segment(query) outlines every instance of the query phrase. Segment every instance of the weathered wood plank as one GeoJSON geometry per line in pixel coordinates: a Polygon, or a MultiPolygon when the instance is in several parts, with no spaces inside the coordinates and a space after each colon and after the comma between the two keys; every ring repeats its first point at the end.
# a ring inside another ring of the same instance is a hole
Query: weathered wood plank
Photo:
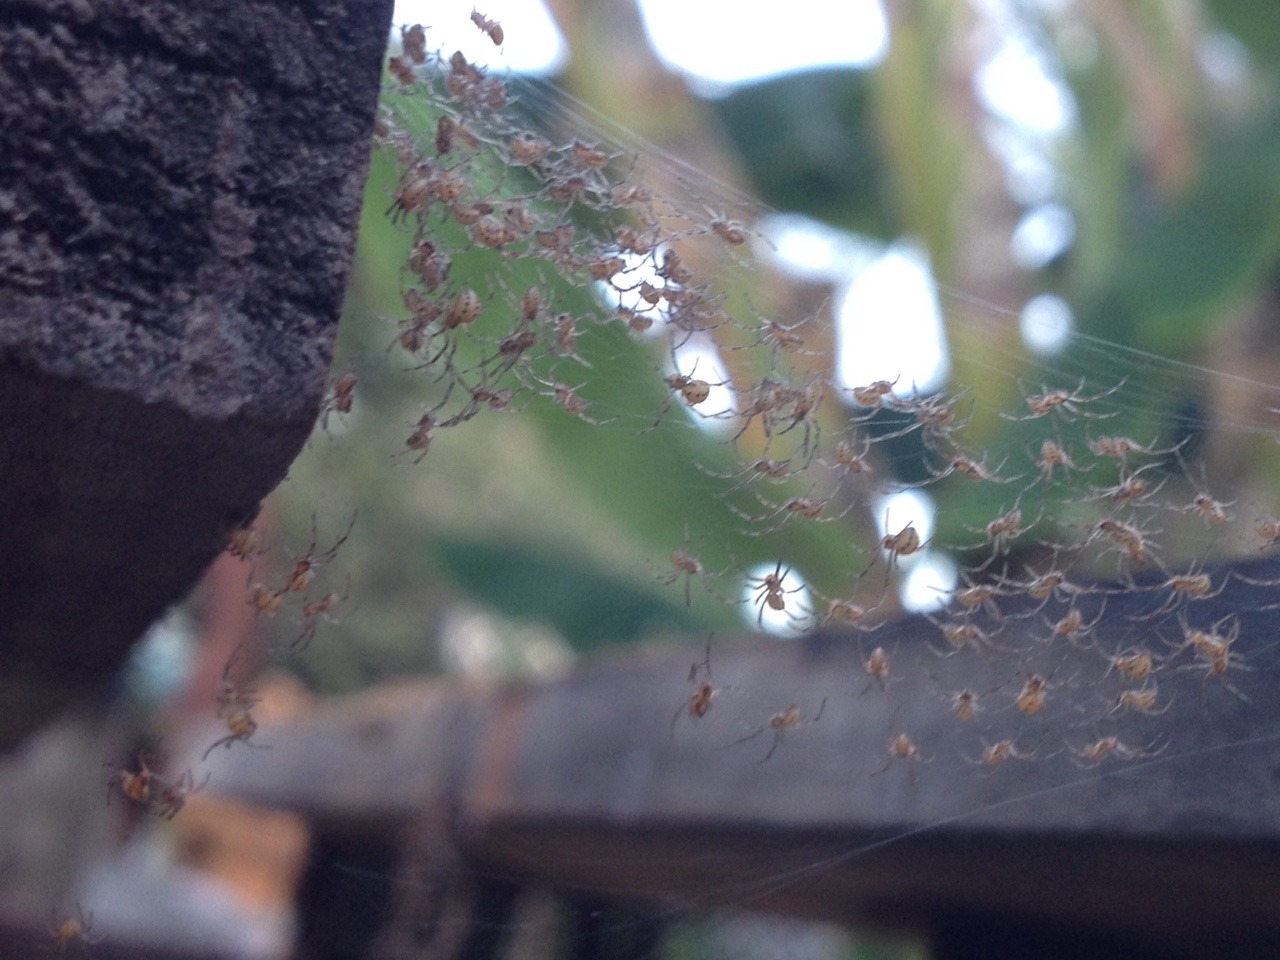
{"type": "Polygon", "coordinates": [[[1106,597],[1107,617],[1077,644],[1049,637],[1069,603],[1102,604],[1102,596],[1055,601],[1026,620],[1010,619],[989,644],[940,657],[947,643],[937,625],[924,618],[905,619],[870,636],[816,636],[793,642],[745,638],[717,638],[710,653],[711,681],[720,690],[700,720],[684,713],[697,647],[640,650],[584,663],[560,681],[471,692],[432,687],[412,709],[381,707],[387,754],[359,733],[369,722],[347,707],[332,708],[305,728],[259,731],[274,749],[240,757],[215,786],[350,824],[369,818],[404,824],[449,812],[460,849],[478,862],[543,880],[674,903],[736,903],[828,919],[889,918],[927,929],[958,913],[1085,923],[1153,943],[1280,944],[1280,703],[1271,695],[1277,668],[1267,591],[1233,582],[1214,605],[1184,615],[1207,628],[1226,610],[1239,627],[1229,674],[1212,675],[1185,642],[1182,616],[1137,620],[1158,596],[1106,597]],[[1138,644],[1157,654],[1161,714],[1112,713],[1118,691],[1131,685],[1111,659],[1138,644]],[[1117,735],[1138,755],[1094,764],[1076,754],[1109,733],[1117,735]],[[1015,708],[1021,686],[1034,671],[1050,679],[1046,704],[1032,716],[1015,708]],[[957,720],[947,696],[962,687],[981,692],[981,712],[968,722],[957,720]],[[864,663],[873,642],[889,651],[892,669],[883,687],[867,678],[864,663]],[[784,731],[775,748],[769,716],[794,704],[813,721],[784,731]],[[1026,758],[981,764],[985,748],[1008,738],[1026,758]],[[890,759],[890,744],[900,732],[909,735],[920,756],[890,759]]]}

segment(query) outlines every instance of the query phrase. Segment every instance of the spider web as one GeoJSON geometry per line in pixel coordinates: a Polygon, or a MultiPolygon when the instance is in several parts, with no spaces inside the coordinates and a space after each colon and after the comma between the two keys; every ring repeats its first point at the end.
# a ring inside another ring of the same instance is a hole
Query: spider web
{"type": "MultiPolygon", "coordinates": [[[[751,910],[808,878],[926,833],[998,822],[1005,813],[1060,798],[1089,797],[1116,779],[1141,786],[1220,754],[1268,754],[1277,734],[1239,737],[1277,662],[1263,641],[1277,575],[1263,562],[1230,576],[1211,561],[1264,555],[1280,538],[1271,521],[1275,492],[1258,477],[1221,471],[1222,450],[1255,450],[1272,443],[1279,388],[1070,330],[1058,354],[1036,355],[1017,336],[1019,314],[938,284],[955,371],[945,387],[920,390],[889,369],[881,382],[846,386],[836,379],[829,304],[797,311],[767,278],[778,266],[766,227],[772,211],[543,84],[502,80],[503,110],[478,103],[498,88],[440,55],[425,55],[412,83],[390,89],[386,151],[397,177],[388,197],[408,244],[431,241],[452,265],[435,287],[420,268],[402,272],[398,315],[362,348],[361,384],[390,343],[394,379],[410,386],[414,413],[350,414],[351,427],[372,427],[385,457],[426,472],[441,503],[472,499],[451,520],[459,530],[573,527],[584,550],[719,630],[704,663],[720,687],[706,717],[687,716],[683,670],[671,678],[671,699],[650,705],[645,737],[657,753],[695,753],[760,785],[810,772],[841,732],[873,718],[841,774],[851,789],[904,790],[946,774],[968,782],[954,808],[919,806],[920,824],[861,843],[809,841],[804,867],[746,877],[711,898],[751,910]],[[840,668],[789,694],[717,653],[734,623],[841,639],[840,668]],[[585,488],[602,473],[598,460],[637,447],[639,463],[669,479],[658,496],[617,475],[611,510],[664,515],[643,537],[593,503],[585,488]],[[927,739],[968,693],[978,713],[944,747],[927,739]],[[401,338],[413,328],[411,292],[436,306],[413,350],[401,338]],[[419,203],[415,190],[439,191],[442,174],[464,181],[458,198],[419,203]],[[450,324],[449,315],[468,291],[481,303],[478,319],[450,324]],[[921,609],[912,636],[894,626],[905,604],[921,609]],[[459,126],[449,151],[436,142],[443,116],[459,126]],[[555,472],[543,444],[581,458],[555,472]],[[910,579],[931,561],[941,567],[913,596],[910,579]],[[522,162],[535,137],[547,142],[543,160],[522,162]],[[889,660],[887,678],[870,675],[876,649],[889,660]],[[495,501],[514,504],[497,518],[481,517],[495,501]],[[1012,782],[1001,799],[988,798],[998,777],[1012,782]],[[475,394],[511,390],[500,406],[475,394]],[[517,352],[509,339],[528,331],[530,345],[517,352]],[[573,240],[556,246],[558,228],[572,228],[573,240]],[[528,288],[537,287],[538,308],[525,309],[528,288]],[[430,441],[405,444],[422,427],[430,441]]],[[[333,466],[329,438],[318,434],[311,455],[333,466]]],[[[659,920],[685,917],[684,905],[658,910],[659,920]]],[[[521,931],[552,921],[521,917],[521,931]]]]}

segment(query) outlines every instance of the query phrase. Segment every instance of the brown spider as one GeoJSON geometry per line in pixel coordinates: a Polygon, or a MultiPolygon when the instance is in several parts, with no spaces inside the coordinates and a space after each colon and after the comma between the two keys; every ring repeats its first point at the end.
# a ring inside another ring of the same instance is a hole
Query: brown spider
{"type": "Polygon", "coordinates": [[[790,569],[784,571],[779,560],[773,571],[757,577],[747,577],[747,588],[756,594],[751,602],[758,607],[757,625],[762,627],[765,609],[780,613],[786,613],[790,622],[796,623],[807,619],[787,609],[787,597],[805,591],[803,583],[786,590],[786,580],[790,573],[790,569]]]}
{"type": "Polygon", "coordinates": [[[75,917],[68,915],[60,918],[55,910],[52,914],[48,934],[54,949],[64,953],[73,945],[87,951],[89,947],[100,943],[102,938],[93,937],[91,933],[94,917],[91,911],[86,915],[81,906],[77,904],[75,917]]]}
{"type": "Polygon", "coordinates": [[[1115,412],[1097,414],[1081,409],[1086,405],[1104,399],[1117,393],[1125,383],[1124,379],[1109,389],[1094,395],[1084,395],[1085,380],[1082,378],[1076,388],[1072,390],[1061,389],[1026,395],[1024,400],[1031,411],[1030,415],[1018,416],[1001,413],[1002,418],[1015,421],[1022,421],[1041,418],[1055,412],[1063,415],[1070,414],[1075,417],[1094,420],[1105,419],[1115,416],[1115,412]]]}
{"type": "Polygon", "coordinates": [[[811,718],[806,719],[795,704],[784,710],[773,714],[767,723],[762,725],[750,733],[736,740],[734,744],[742,743],[754,739],[767,731],[773,731],[773,740],[769,750],[758,763],[763,763],[770,759],[781,743],[786,731],[818,722],[821,718],[827,701],[824,696],[816,714],[811,718]]]}
{"type": "Polygon", "coordinates": [[[686,713],[694,721],[705,717],[710,709],[714,698],[720,691],[711,684],[710,639],[708,640],[703,661],[692,664],[687,681],[694,686],[693,692],[685,703],[678,707],[672,718],[670,726],[670,737],[674,738],[676,725],[680,717],[686,713]]]}

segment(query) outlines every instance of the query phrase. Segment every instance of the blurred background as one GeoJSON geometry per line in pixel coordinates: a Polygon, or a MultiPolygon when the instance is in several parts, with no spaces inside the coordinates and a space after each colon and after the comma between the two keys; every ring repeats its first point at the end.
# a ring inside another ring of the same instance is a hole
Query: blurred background
{"type": "MultiPolygon", "coordinates": [[[[1235,503],[1241,523],[1226,532],[1170,520],[1162,550],[1191,560],[1256,551],[1251,523],[1280,509],[1273,419],[1280,324],[1280,21],[1264,6],[1232,0],[1152,0],[1124,5],[1082,0],[801,0],[783,5],[704,0],[494,0],[481,13],[504,26],[500,47],[471,23],[471,3],[403,3],[397,22],[426,24],[428,48],[464,56],[507,77],[514,103],[560,143],[579,138],[647,159],[658,184],[715,217],[728,206],[752,229],[762,271],[728,260],[711,270],[736,299],[805,331],[806,363],[845,388],[892,379],[904,393],[963,392],[975,411],[968,435],[992,466],[1026,458],[1032,427],[999,416],[1045,385],[1106,394],[1107,431],[1182,451],[1168,487],[1235,503]]],[[[595,411],[622,419],[596,428],[537,398],[437,435],[421,460],[404,441],[438,397],[396,347],[410,234],[386,216],[400,177],[391,151],[376,151],[334,376],[353,373],[358,384],[350,411],[329,416],[263,512],[263,552],[227,559],[191,606],[148,636],[122,686],[137,715],[197,717],[220,685],[264,672],[280,716],[302,708],[307,697],[352,693],[402,677],[554,676],[583,656],[616,645],[675,639],[699,651],[708,633],[760,628],[786,638],[813,620],[766,617],[752,581],[782,562],[814,611],[839,596],[877,603],[854,543],[912,520],[927,540],[964,544],[995,513],[1001,493],[948,478],[895,502],[869,501],[836,521],[744,537],[741,505],[717,496],[742,468],[719,422],[698,422],[646,378],[664,358],[652,344],[622,339],[582,350],[595,411]],[[341,544],[307,596],[336,598],[320,616],[298,606],[245,616],[242,585],[281,578],[299,558],[341,544]],[[673,549],[693,550],[717,576],[711,586],[664,583],[673,549]]],[[[886,606],[928,611],[958,582],[961,556],[938,550],[909,564],[886,606]]],[[[682,932],[671,956],[748,956],[761,938],[745,918],[708,941],[702,927],[682,932]]],[[[877,469],[905,487],[931,479],[930,455],[917,434],[879,448],[877,469]]],[[[839,933],[784,937],[789,957],[872,956],[839,933]]],[[[728,380],[753,362],[723,341],[696,363],[728,380]]],[[[824,437],[842,437],[862,411],[830,402],[820,412],[824,437]]],[[[564,289],[560,300],[586,313],[603,308],[596,291],[564,289]]],[[[1057,435],[1080,446],[1097,428],[1068,417],[1057,435]]],[[[491,264],[471,282],[458,255],[451,282],[492,289],[491,264]]],[[[274,929],[244,955],[269,955],[286,937],[274,929]]],[[[80,889],[104,892],[114,874],[107,868],[80,889]]],[[[517,294],[529,280],[516,272],[501,282],[517,294]]]]}

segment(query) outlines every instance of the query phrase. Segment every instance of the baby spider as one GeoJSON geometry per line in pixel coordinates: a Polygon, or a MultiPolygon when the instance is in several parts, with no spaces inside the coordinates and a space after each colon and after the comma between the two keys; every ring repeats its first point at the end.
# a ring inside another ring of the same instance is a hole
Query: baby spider
{"type": "Polygon", "coordinates": [[[974,583],[964,574],[967,586],[956,588],[952,593],[952,601],[960,608],[964,615],[970,615],[980,609],[993,619],[1002,619],[1002,614],[995,601],[996,596],[1002,596],[1002,591],[991,583],[974,583]]]}
{"type": "Polygon", "coordinates": [[[948,649],[939,650],[930,643],[931,649],[940,656],[951,656],[970,644],[981,646],[995,647],[992,641],[992,635],[983,630],[974,624],[967,621],[946,621],[937,624],[947,643],[948,649]]]}
{"type": "Polygon", "coordinates": [[[1265,551],[1280,544],[1280,520],[1269,517],[1267,518],[1259,518],[1255,523],[1254,528],[1262,541],[1259,552],[1265,551]]]}
{"type": "Polygon", "coordinates": [[[1080,408],[1085,405],[1099,401],[1115,394],[1123,387],[1125,380],[1121,379],[1117,384],[1109,389],[1094,395],[1084,395],[1085,380],[1082,378],[1076,388],[1070,391],[1061,389],[1026,395],[1025,402],[1032,412],[1028,415],[1018,416],[1001,413],[1002,418],[1015,421],[1038,419],[1056,411],[1061,415],[1070,414],[1076,417],[1095,420],[1105,419],[1115,416],[1117,411],[1106,413],[1093,413],[1080,408]]]}
{"type": "Polygon", "coordinates": [[[833,598],[828,601],[827,608],[821,622],[824,627],[834,624],[853,627],[864,632],[872,632],[881,628],[886,623],[883,619],[870,626],[865,623],[867,615],[877,608],[866,608],[849,599],[833,598]]]}
{"type": "Polygon", "coordinates": [[[281,590],[274,590],[261,583],[255,583],[248,590],[248,603],[255,608],[256,612],[271,616],[280,610],[283,605],[285,593],[281,590]]]}
{"type": "Polygon", "coordinates": [[[332,561],[342,546],[348,539],[354,527],[357,516],[354,512],[351,521],[343,535],[327,550],[317,554],[316,549],[318,541],[315,515],[312,516],[312,529],[313,539],[307,551],[295,560],[294,565],[286,579],[284,590],[288,592],[304,592],[310,584],[314,576],[315,569],[332,561]]]}
{"type": "Polygon", "coordinates": [[[876,646],[864,660],[863,667],[869,679],[868,684],[862,689],[864,694],[871,689],[871,685],[876,685],[883,691],[889,681],[890,669],[890,658],[883,646],[876,646]]]}
{"type": "Polygon", "coordinates": [[[226,548],[227,552],[238,559],[249,560],[266,552],[267,548],[263,545],[261,530],[251,521],[234,530],[229,537],[226,548]]]}
{"type": "Polygon", "coordinates": [[[1167,712],[1171,704],[1167,703],[1157,710],[1158,690],[1156,684],[1150,686],[1124,689],[1118,695],[1114,704],[1103,716],[1109,716],[1120,711],[1128,711],[1150,715],[1160,715],[1167,712]]]}
{"type": "Polygon", "coordinates": [[[1070,749],[1075,766],[1086,767],[1096,766],[1112,755],[1125,761],[1155,756],[1163,750],[1164,746],[1154,749],[1155,742],[1142,749],[1129,747],[1114,736],[1104,736],[1078,750],[1070,749]]]}
{"type": "Polygon", "coordinates": [[[662,420],[673,405],[675,397],[678,395],[690,409],[705,419],[710,418],[719,419],[729,415],[725,413],[704,414],[696,410],[698,406],[708,400],[713,389],[728,386],[728,380],[714,383],[692,376],[692,372],[688,375],[676,373],[664,378],[664,382],[670,391],[659,410],[653,424],[640,431],[642,435],[657,429],[662,420]]]}
{"type": "Polygon", "coordinates": [[[1035,759],[1034,751],[1027,753],[1020,751],[1016,746],[1013,740],[1005,739],[985,746],[979,758],[970,762],[993,767],[1001,764],[1009,759],[1028,760],[1035,759]]]}
{"type": "Polygon", "coordinates": [[[101,938],[96,938],[91,935],[94,918],[92,910],[86,915],[81,906],[77,904],[75,917],[68,915],[60,918],[56,910],[51,915],[51,921],[48,933],[54,949],[65,953],[73,944],[86,952],[89,947],[101,943],[101,938]]]}
{"type": "Polygon", "coordinates": [[[980,531],[969,528],[972,532],[981,532],[985,534],[985,541],[971,545],[969,549],[978,549],[989,544],[992,551],[985,561],[973,568],[974,573],[984,571],[1000,557],[1008,554],[1012,542],[1032,530],[1040,521],[1043,515],[1043,506],[1039,515],[1024,524],[1024,515],[1020,506],[1016,503],[1011,509],[988,522],[980,531]]]}
{"type": "Polygon", "coordinates": [[[720,473],[704,470],[708,475],[720,480],[728,480],[737,481],[727,489],[721,492],[720,496],[724,497],[758,481],[764,480],[779,481],[784,480],[793,475],[790,460],[782,460],[763,457],[756,459],[735,471],[727,473],[720,473]]]}
{"type": "Polygon", "coordinates": [[[686,607],[691,606],[691,582],[694,577],[701,577],[706,571],[700,559],[690,552],[688,527],[686,526],[684,543],[670,554],[671,569],[657,576],[657,583],[662,586],[668,586],[683,578],[686,607]]]}
{"type": "Polygon", "coordinates": [[[1064,615],[1052,624],[1052,640],[1064,639],[1076,646],[1077,639],[1088,635],[1102,620],[1105,610],[1106,603],[1105,598],[1099,604],[1096,615],[1090,620],[1085,620],[1085,615],[1078,606],[1073,603],[1064,615]]]}
{"type": "Polygon", "coordinates": [[[1162,605],[1148,614],[1130,618],[1136,621],[1148,620],[1160,617],[1194,600],[1211,599],[1221,594],[1226,588],[1228,577],[1223,577],[1222,583],[1214,590],[1212,576],[1194,568],[1186,573],[1172,575],[1168,579],[1149,588],[1154,591],[1168,590],[1169,594],[1162,605]]]}
{"type": "MultiPolygon", "coordinates": [[[[1210,525],[1220,525],[1229,522],[1232,518],[1225,510],[1235,502],[1222,503],[1214,499],[1206,493],[1200,492],[1195,495],[1190,503],[1183,508],[1183,512],[1198,516],[1210,525]]],[[[1280,535],[1280,530],[1275,531],[1280,535]]]]}
{"type": "Polygon", "coordinates": [[[313,640],[320,621],[335,624],[339,622],[331,615],[333,610],[348,599],[350,582],[348,578],[347,588],[341,595],[332,592],[314,601],[307,601],[305,597],[302,612],[302,629],[299,635],[290,645],[290,649],[305,649],[313,640]]]}
{"type": "Polygon", "coordinates": [[[549,396],[569,415],[590,425],[599,426],[612,422],[616,417],[597,419],[587,416],[587,412],[592,403],[579,396],[577,392],[584,384],[572,388],[561,382],[546,381],[534,375],[535,380],[548,390],[534,390],[544,396],[549,396]]]}
{"type": "Polygon", "coordinates": [[[870,408],[870,413],[854,418],[855,422],[862,422],[873,417],[878,410],[890,403],[893,388],[898,381],[896,377],[893,381],[879,380],[864,386],[851,388],[850,393],[855,404],[862,407],[870,408]]]}
{"type": "Polygon", "coordinates": [[[1157,660],[1148,650],[1135,647],[1131,647],[1111,657],[1107,673],[1113,669],[1118,671],[1130,679],[1141,682],[1150,677],[1160,664],[1157,660]]]}
{"type": "Polygon", "coordinates": [[[229,713],[225,717],[228,734],[216,740],[206,749],[202,757],[202,761],[207,760],[208,756],[218,747],[223,746],[228,748],[236,742],[244,742],[250,746],[258,746],[248,742],[258,728],[258,724],[251,715],[250,709],[246,707],[229,713]]]}
{"type": "MultiPolygon", "coordinates": [[[[888,556],[886,576],[897,566],[901,557],[912,555],[923,550],[927,543],[921,541],[918,531],[914,528],[913,523],[909,522],[896,533],[887,533],[880,538],[879,546],[888,556]]],[[[873,558],[871,564],[863,571],[862,576],[868,572],[877,560],[878,556],[873,558]]],[[[886,512],[885,529],[888,530],[888,516],[886,512]]]]}
{"type": "Polygon", "coordinates": [[[898,760],[913,760],[919,762],[925,762],[926,758],[921,754],[919,748],[906,733],[899,733],[888,743],[888,756],[884,764],[877,770],[875,774],[883,774],[898,760]]]}
{"type": "Polygon", "coordinates": [[[1209,630],[1192,629],[1185,620],[1180,618],[1185,640],[1177,649],[1193,648],[1200,663],[1187,665],[1184,669],[1203,671],[1206,683],[1211,677],[1218,677],[1226,688],[1240,699],[1247,701],[1247,697],[1227,680],[1226,675],[1230,669],[1251,669],[1243,662],[1243,658],[1231,648],[1240,635],[1240,624],[1232,613],[1213,624],[1209,630]],[[1219,627],[1228,620],[1232,620],[1232,626],[1225,635],[1220,632],[1219,627]]]}
{"type": "MultiPolygon", "coordinates": [[[[766,536],[779,531],[799,519],[829,522],[844,516],[852,506],[841,512],[834,514],[827,514],[826,509],[830,503],[830,498],[816,498],[809,495],[812,491],[811,487],[809,493],[803,496],[792,497],[762,514],[756,515],[729,504],[730,511],[755,526],[763,524],[769,524],[761,529],[751,529],[743,532],[753,536],[766,536]]],[[[767,507],[771,505],[757,494],[757,498],[763,506],[767,507]]]]}
{"type": "Polygon", "coordinates": [[[705,717],[711,707],[713,699],[720,691],[711,685],[710,638],[707,643],[703,661],[694,663],[689,670],[688,682],[694,686],[693,692],[685,703],[678,707],[672,718],[670,726],[670,737],[674,738],[676,725],[680,717],[687,712],[688,716],[694,721],[705,717]]]}
{"type": "Polygon", "coordinates": [[[760,576],[748,576],[747,581],[747,589],[755,593],[752,603],[758,606],[757,626],[762,626],[766,607],[770,610],[779,613],[787,612],[788,620],[794,623],[804,622],[808,618],[787,609],[787,597],[805,591],[805,585],[801,583],[790,589],[786,589],[787,578],[791,573],[790,569],[783,571],[779,560],[773,571],[760,576]]]}
{"type": "Polygon", "coordinates": [[[487,35],[496,46],[501,46],[504,41],[504,33],[501,25],[473,9],[470,15],[472,21],[479,30],[487,35]]]}
{"type": "Polygon", "coordinates": [[[1151,463],[1127,475],[1123,473],[1118,483],[1108,487],[1091,486],[1089,495],[1080,502],[1094,502],[1104,500],[1111,500],[1121,505],[1126,505],[1150,499],[1164,486],[1165,480],[1160,480],[1153,485],[1140,475],[1153,467],[1159,467],[1160,463],[1151,463]]]}
{"type": "Polygon", "coordinates": [[[850,477],[870,473],[872,469],[866,458],[870,450],[871,444],[870,438],[865,438],[861,450],[856,449],[850,441],[842,439],[837,443],[832,461],[828,462],[819,458],[820,465],[834,471],[838,477],[850,477]]]}
{"type": "MultiPolygon", "coordinates": [[[[1077,468],[1073,460],[1061,444],[1053,440],[1047,439],[1042,441],[1039,458],[1032,457],[1034,463],[1037,468],[1039,480],[1049,487],[1053,485],[1055,480],[1054,471],[1060,467],[1065,477],[1077,468]]],[[[1034,485],[1034,481],[1025,488],[1029,489],[1034,485]]]]}
{"type": "Polygon", "coordinates": [[[177,780],[163,785],[154,795],[151,806],[151,812],[162,819],[173,820],[184,806],[189,796],[203,789],[208,783],[210,775],[206,774],[204,780],[196,786],[192,771],[188,768],[177,780]]]}
{"type": "Polygon", "coordinates": [[[1022,713],[1028,716],[1032,716],[1040,712],[1045,707],[1048,692],[1061,684],[1051,684],[1052,675],[1048,678],[1035,674],[1030,674],[1026,679],[1014,700],[1014,706],[1022,713]]]}
{"type": "Polygon", "coordinates": [[[818,722],[821,718],[826,704],[826,698],[824,697],[817,712],[812,718],[806,719],[795,704],[785,710],[773,714],[768,722],[750,733],[736,740],[734,744],[742,743],[754,739],[767,731],[772,731],[773,739],[770,749],[758,763],[763,763],[770,759],[779,746],[786,731],[818,722]]]}
{"type": "Polygon", "coordinates": [[[327,429],[330,414],[348,415],[353,407],[354,394],[357,383],[357,377],[351,373],[347,373],[338,378],[333,384],[323,400],[320,407],[319,418],[321,429],[327,429]]]}
{"type": "Polygon", "coordinates": [[[945,701],[958,721],[967,722],[973,719],[976,713],[982,709],[979,703],[981,696],[968,688],[946,695],[945,701]]]}
{"type": "Polygon", "coordinates": [[[1099,522],[1095,527],[1091,539],[1102,535],[1111,540],[1128,558],[1131,563],[1138,566],[1144,565],[1151,556],[1143,533],[1136,526],[1117,520],[1109,518],[1099,522]]]}
{"type": "Polygon", "coordinates": [[[120,793],[132,802],[145,806],[149,804],[152,798],[153,785],[157,778],[155,773],[150,769],[145,753],[138,753],[138,771],[132,771],[107,763],[106,766],[113,771],[107,782],[107,803],[110,804],[111,797],[116,787],[119,787],[120,793]]]}
{"type": "Polygon", "coordinates": [[[1021,477],[999,477],[996,472],[1005,465],[1003,461],[995,470],[987,467],[985,463],[957,453],[952,456],[945,467],[938,468],[930,464],[928,468],[933,480],[941,480],[953,474],[959,474],[975,482],[984,482],[1007,483],[1016,482],[1021,477]]]}
{"type": "Polygon", "coordinates": [[[1087,441],[1089,449],[1095,456],[1118,460],[1122,465],[1126,463],[1128,455],[1135,452],[1150,456],[1162,457],[1174,454],[1187,442],[1186,440],[1167,448],[1155,448],[1151,446],[1144,446],[1129,437],[1121,436],[1101,436],[1087,441]]]}

